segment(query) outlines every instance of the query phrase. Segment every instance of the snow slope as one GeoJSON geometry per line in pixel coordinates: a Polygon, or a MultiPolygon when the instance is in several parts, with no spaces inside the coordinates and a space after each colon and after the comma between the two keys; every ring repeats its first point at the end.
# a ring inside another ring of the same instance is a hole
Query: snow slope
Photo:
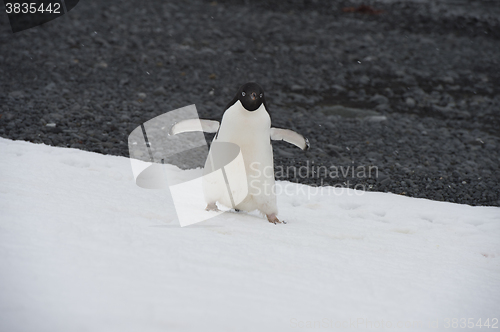
{"type": "Polygon", "coordinates": [[[427,331],[431,326],[446,331],[446,318],[498,319],[500,304],[500,208],[475,207],[410,198],[393,194],[346,191],[340,195],[282,195],[278,197],[280,215],[288,224],[275,226],[256,214],[228,213],[189,227],[179,228],[168,190],[144,190],[134,184],[130,163],[126,158],[0,139],[0,331],[273,331],[362,328],[371,326],[377,330],[427,331]]]}

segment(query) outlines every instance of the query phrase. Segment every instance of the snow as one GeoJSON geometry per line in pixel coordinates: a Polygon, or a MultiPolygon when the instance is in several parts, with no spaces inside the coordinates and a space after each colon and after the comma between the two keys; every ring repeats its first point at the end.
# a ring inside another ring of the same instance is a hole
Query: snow
{"type": "Polygon", "coordinates": [[[477,207],[410,198],[393,194],[345,190],[340,194],[314,194],[316,188],[280,182],[295,190],[293,195],[279,194],[278,201],[281,217],[288,225],[272,225],[256,213],[225,213],[201,223],[180,228],[168,190],[146,190],[135,185],[130,162],[127,158],[0,139],[0,331],[265,331],[328,330],[372,327],[377,330],[407,330],[404,324],[414,324],[410,331],[446,330],[446,318],[498,319],[500,304],[500,209],[496,207],[477,207]]]}

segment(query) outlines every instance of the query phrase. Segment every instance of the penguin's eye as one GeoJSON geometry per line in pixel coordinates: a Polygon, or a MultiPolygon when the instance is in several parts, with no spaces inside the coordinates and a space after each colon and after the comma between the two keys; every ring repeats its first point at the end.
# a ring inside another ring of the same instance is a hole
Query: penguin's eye
{"type": "Polygon", "coordinates": [[[246,95],[245,92],[242,92],[242,96],[245,96],[246,95]]]}
{"type": "Polygon", "coordinates": [[[263,95],[263,94],[261,92],[260,97],[261,99],[263,95]]]}

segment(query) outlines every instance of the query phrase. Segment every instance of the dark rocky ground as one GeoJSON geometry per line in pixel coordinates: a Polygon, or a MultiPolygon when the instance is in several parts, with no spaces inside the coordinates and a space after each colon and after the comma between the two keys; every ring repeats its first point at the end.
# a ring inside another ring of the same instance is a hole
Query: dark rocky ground
{"type": "Polygon", "coordinates": [[[164,1],[106,1],[84,0],[68,14],[42,26],[12,35],[6,15],[0,15],[0,136],[15,139],[117,155],[128,156],[127,136],[138,125],[162,113],[195,103],[202,118],[220,119],[224,107],[240,85],[255,80],[265,88],[274,126],[294,129],[310,138],[312,149],[307,153],[281,142],[275,144],[275,166],[338,166],[339,177],[312,174],[304,179],[286,178],[304,183],[357,186],[372,191],[385,191],[411,196],[475,205],[500,205],[500,3],[493,1],[460,1],[417,3],[402,1],[364,1],[382,14],[342,11],[346,7],[358,8],[360,1],[227,1],[221,2],[193,1],[176,2],[164,1]],[[379,177],[366,178],[360,170],[376,165],[379,177]],[[356,167],[355,176],[342,176],[341,167],[356,167]]]}

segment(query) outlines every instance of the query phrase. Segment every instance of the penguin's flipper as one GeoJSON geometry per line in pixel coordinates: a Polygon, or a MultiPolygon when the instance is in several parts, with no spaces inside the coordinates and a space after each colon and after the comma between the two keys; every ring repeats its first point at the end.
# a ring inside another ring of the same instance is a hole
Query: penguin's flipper
{"type": "Polygon", "coordinates": [[[289,143],[294,145],[304,150],[308,150],[310,146],[308,139],[297,133],[291,130],[287,129],[276,128],[272,127],[271,130],[271,140],[282,140],[289,143]]]}
{"type": "Polygon", "coordinates": [[[168,135],[175,135],[180,133],[189,132],[200,131],[210,133],[216,133],[219,128],[219,122],[211,120],[193,119],[188,119],[179,122],[173,125],[168,135]]]}

